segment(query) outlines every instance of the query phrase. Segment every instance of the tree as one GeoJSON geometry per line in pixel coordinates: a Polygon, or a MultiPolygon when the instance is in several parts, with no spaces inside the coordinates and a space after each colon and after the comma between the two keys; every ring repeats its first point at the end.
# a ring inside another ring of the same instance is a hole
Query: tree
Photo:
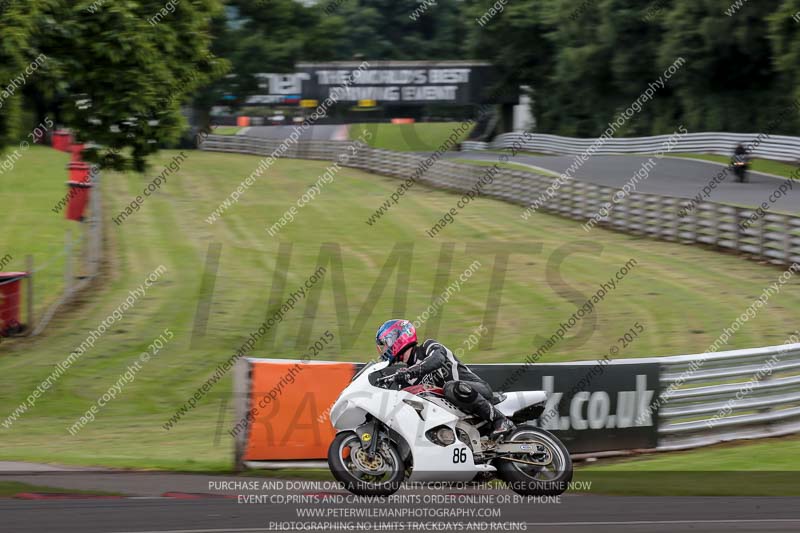
{"type": "Polygon", "coordinates": [[[341,39],[340,59],[351,59],[357,54],[373,60],[424,60],[465,59],[465,43],[463,37],[466,32],[466,27],[474,23],[466,18],[461,2],[454,0],[439,0],[435,3],[418,0],[348,0],[334,13],[343,19],[346,30],[341,39]]]}
{"type": "MultiPolygon", "coordinates": [[[[800,100],[800,20],[796,19],[800,16],[800,0],[784,0],[771,16],[769,20],[770,37],[773,48],[773,61],[775,68],[784,76],[782,91],[786,94],[791,94],[795,100],[800,100]]],[[[795,124],[800,127],[800,120],[796,120],[795,124]]]]}
{"type": "MultiPolygon", "coordinates": [[[[615,135],[641,135],[669,133],[682,124],[691,131],[721,131],[795,133],[800,123],[797,114],[785,114],[791,96],[800,97],[800,25],[792,19],[800,9],[800,0],[768,0],[748,2],[731,10],[731,0],[531,0],[515,0],[480,28],[473,27],[469,41],[473,52],[499,65],[506,79],[533,87],[533,113],[540,131],[579,136],[598,136],[615,117],[628,106],[679,57],[686,61],[645,106],[615,135]]],[[[467,0],[468,19],[478,17],[493,4],[487,1],[467,0]]]]}
{"type": "MultiPolygon", "coordinates": [[[[24,7],[31,12],[25,21],[30,29],[25,47],[28,57],[46,56],[50,82],[57,79],[58,85],[51,101],[58,104],[63,123],[72,129],[78,141],[92,141],[102,147],[86,150],[85,159],[105,167],[143,171],[146,166],[146,158],[165,143],[175,142],[186,125],[180,108],[198,88],[224,73],[226,62],[217,59],[209,52],[210,36],[208,29],[211,19],[222,7],[217,0],[141,0],[137,2],[32,0],[24,7]]],[[[44,87],[34,77],[32,90],[45,95],[44,87]]],[[[3,49],[13,46],[3,30],[3,49]]],[[[19,33],[18,41],[25,42],[24,33],[19,33]]]]}
{"type": "Polygon", "coordinates": [[[22,88],[17,81],[24,73],[26,65],[33,59],[30,49],[30,44],[33,21],[37,15],[38,4],[33,1],[29,7],[18,1],[7,1],[0,4],[0,153],[6,146],[18,143],[21,136],[22,99],[23,95],[22,88]]]}
{"type": "Polygon", "coordinates": [[[549,130],[560,121],[557,115],[564,108],[557,101],[562,95],[555,93],[553,89],[556,49],[547,34],[552,28],[554,0],[516,0],[507,4],[502,13],[497,14],[481,26],[477,21],[486,14],[491,2],[471,0],[467,2],[466,11],[469,28],[467,40],[469,55],[492,62],[498,67],[501,79],[498,86],[490,88],[492,92],[515,91],[519,85],[531,85],[533,99],[532,112],[542,129],[549,130]]]}
{"type": "Polygon", "coordinates": [[[778,0],[767,0],[746,3],[741,9],[730,16],[725,15],[731,4],[729,0],[707,0],[696,2],[679,0],[665,18],[665,38],[659,50],[662,65],[671,63],[679,56],[685,58],[686,64],[670,82],[676,93],[676,105],[681,111],[684,124],[690,131],[736,131],[745,132],[766,131],[787,103],[779,74],[773,67],[771,46],[768,36],[768,17],[777,8],[778,0]]]}

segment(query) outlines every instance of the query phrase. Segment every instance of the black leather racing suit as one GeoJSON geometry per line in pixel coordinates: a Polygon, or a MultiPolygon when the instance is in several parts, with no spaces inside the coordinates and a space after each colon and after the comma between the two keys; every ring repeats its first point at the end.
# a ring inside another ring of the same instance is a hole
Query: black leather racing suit
{"type": "Polygon", "coordinates": [[[420,345],[414,347],[408,359],[408,367],[406,375],[409,384],[426,384],[437,387],[443,387],[446,398],[465,412],[479,416],[484,420],[491,423],[499,419],[506,418],[492,405],[493,391],[489,385],[460,361],[448,348],[434,340],[429,339],[420,345]]]}

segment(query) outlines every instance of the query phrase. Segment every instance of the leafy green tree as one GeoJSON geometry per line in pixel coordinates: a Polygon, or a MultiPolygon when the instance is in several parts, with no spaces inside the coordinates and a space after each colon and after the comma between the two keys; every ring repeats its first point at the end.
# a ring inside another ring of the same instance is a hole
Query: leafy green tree
{"type": "Polygon", "coordinates": [[[517,0],[506,5],[503,12],[482,25],[477,23],[494,3],[483,0],[470,0],[465,3],[469,29],[466,33],[469,56],[490,61],[498,67],[501,79],[498,86],[491,88],[492,92],[515,91],[519,85],[528,85],[532,88],[533,107],[532,112],[542,129],[548,131],[561,121],[558,115],[563,108],[557,102],[560,95],[553,92],[556,50],[547,33],[552,30],[552,9],[557,7],[553,1],[531,0],[517,0]]]}
{"type": "Polygon", "coordinates": [[[679,0],[665,19],[665,37],[660,50],[661,65],[668,64],[679,56],[686,58],[686,64],[669,84],[675,89],[676,103],[680,110],[686,127],[691,131],[765,131],[786,104],[779,73],[773,67],[768,18],[778,5],[778,0],[766,0],[748,3],[731,16],[725,14],[731,4],[730,0],[709,0],[695,1],[679,0]]]}
{"type": "Polygon", "coordinates": [[[0,3],[0,152],[7,146],[20,142],[22,117],[23,87],[15,82],[35,56],[31,51],[31,34],[33,27],[33,21],[37,15],[38,6],[34,1],[27,5],[24,1],[8,0],[0,3]]]}
{"type": "Polygon", "coordinates": [[[466,48],[463,37],[467,27],[474,23],[464,17],[462,3],[455,0],[439,0],[435,3],[425,3],[419,0],[345,0],[334,14],[343,19],[345,31],[341,37],[340,59],[350,59],[357,55],[376,60],[414,60],[463,59],[466,48]]]}
{"type": "MultiPolygon", "coordinates": [[[[769,20],[770,36],[773,48],[773,60],[775,68],[783,75],[783,81],[781,89],[785,91],[784,94],[791,94],[795,100],[800,99],[800,19],[800,0],[784,0],[779,7],[771,16],[769,20]]],[[[794,123],[800,126],[800,119],[794,123]]]]}
{"type": "Polygon", "coordinates": [[[311,26],[307,17],[310,9],[299,3],[289,0],[272,0],[268,3],[258,0],[232,0],[228,3],[234,8],[237,15],[235,26],[230,32],[235,44],[228,57],[232,64],[232,71],[235,76],[231,83],[234,94],[241,97],[258,92],[258,73],[269,72],[290,72],[296,62],[302,58],[302,54],[306,28],[311,26]]]}
{"type": "MultiPolygon", "coordinates": [[[[681,124],[693,131],[761,131],[795,134],[800,123],[796,114],[784,116],[792,96],[800,95],[800,25],[791,18],[800,8],[800,0],[768,0],[747,3],[731,12],[731,0],[579,0],[514,0],[488,22],[469,31],[469,46],[474,54],[498,64],[507,82],[530,85],[533,89],[533,113],[540,131],[580,136],[597,136],[679,57],[686,62],[646,106],[617,132],[617,136],[668,133],[681,124]]],[[[465,0],[467,20],[478,18],[494,3],[488,0],[465,0]]]]}
{"type": "MultiPolygon", "coordinates": [[[[62,123],[72,129],[78,140],[96,142],[103,148],[88,150],[86,159],[107,168],[144,170],[147,156],[157,151],[160,145],[177,141],[186,124],[180,109],[200,87],[224,73],[226,63],[209,54],[210,36],[208,30],[211,19],[222,8],[218,0],[183,0],[166,4],[163,0],[146,0],[122,2],[103,1],[30,0],[23,8],[13,7],[27,13],[11,19],[13,33],[2,32],[2,49],[19,48],[29,60],[42,54],[47,58],[48,76],[47,85],[32,77],[30,91],[57,105],[62,123]],[[55,90],[48,85],[55,82],[55,90]]],[[[15,69],[22,58],[14,57],[15,69]]]]}

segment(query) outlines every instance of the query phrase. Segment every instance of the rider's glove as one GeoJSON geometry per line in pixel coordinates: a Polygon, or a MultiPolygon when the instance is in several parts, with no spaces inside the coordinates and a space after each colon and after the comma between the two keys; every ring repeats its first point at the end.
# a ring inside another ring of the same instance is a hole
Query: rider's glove
{"type": "Polygon", "coordinates": [[[408,385],[411,378],[407,369],[400,369],[396,373],[392,375],[392,383],[396,384],[403,385],[403,386],[408,385]]]}

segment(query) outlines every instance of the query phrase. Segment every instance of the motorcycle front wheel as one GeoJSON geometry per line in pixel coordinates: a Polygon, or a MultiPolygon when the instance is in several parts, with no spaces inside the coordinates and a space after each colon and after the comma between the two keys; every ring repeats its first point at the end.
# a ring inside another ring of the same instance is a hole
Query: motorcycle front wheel
{"type": "Polygon", "coordinates": [[[387,440],[379,443],[377,452],[372,458],[362,446],[361,441],[356,433],[349,431],[338,433],[329,448],[328,455],[328,463],[333,476],[349,491],[354,494],[364,496],[387,496],[396,493],[405,477],[405,466],[394,444],[387,440]]]}
{"type": "Polygon", "coordinates": [[[568,451],[558,438],[547,431],[533,426],[523,425],[518,427],[503,440],[507,442],[520,442],[531,443],[532,453],[510,455],[507,460],[498,456],[496,467],[499,477],[509,485],[511,489],[521,495],[530,496],[552,496],[559,495],[566,491],[573,475],[573,465],[568,451]]]}

